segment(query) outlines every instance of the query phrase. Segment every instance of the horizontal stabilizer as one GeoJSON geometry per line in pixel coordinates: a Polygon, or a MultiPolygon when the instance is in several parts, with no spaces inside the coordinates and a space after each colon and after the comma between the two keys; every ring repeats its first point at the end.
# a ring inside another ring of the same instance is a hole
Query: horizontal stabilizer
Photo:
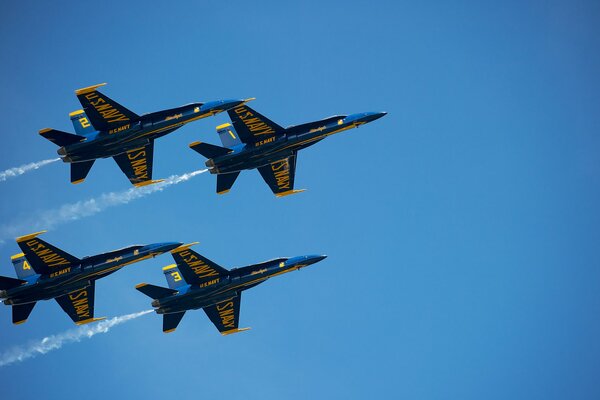
{"type": "Polygon", "coordinates": [[[23,252],[28,264],[37,274],[44,275],[48,275],[54,272],[63,271],[63,273],[70,272],[70,269],[81,262],[78,258],[38,238],[38,235],[46,231],[42,231],[16,238],[17,243],[23,252]]]}
{"type": "Polygon", "coordinates": [[[185,311],[181,312],[173,313],[163,315],[163,332],[166,333],[174,332],[183,317],[185,313],[185,311]]]}
{"type": "Polygon", "coordinates": [[[194,142],[189,145],[189,147],[208,159],[210,159],[228,154],[233,150],[230,149],[210,144],[201,142],[194,142]]]}
{"type": "Polygon", "coordinates": [[[9,277],[0,276],[0,290],[6,290],[14,288],[26,283],[26,281],[9,277]]]}
{"type": "Polygon", "coordinates": [[[136,289],[146,295],[154,299],[159,299],[170,296],[177,293],[177,290],[161,287],[145,283],[143,283],[135,286],[136,289]]]}
{"type": "Polygon", "coordinates": [[[13,324],[20,324],[25,323],[37,302],[32,302],[32,303],[13,305],[12,310],[12,314],[13,324]]]}
{"type": "Polygon", "coordinates": [[[80,142],[86,139],[84,136],[69,133],[53,129],[47,128],[39,131],[39,134],[43,137],[49,140],[55,144],[59,146],[65,146],[80,142]]]}

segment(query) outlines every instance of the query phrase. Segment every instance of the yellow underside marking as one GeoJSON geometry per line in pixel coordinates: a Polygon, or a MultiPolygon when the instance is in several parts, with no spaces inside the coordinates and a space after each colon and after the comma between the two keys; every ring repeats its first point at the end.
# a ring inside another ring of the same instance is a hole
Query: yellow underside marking
{"type": "Polygon", "coordinates": [[[174,328],[167,330],[163,330],[163,333],[170,333],[176,330],[176,328],[174,328]]]}
{"type": "Polygon", "coordinates": [[[134,287],[137,289],[148,285],[147,283],[141,283],[137,285],[134,287]]]}
{"type": "Polygon", "coordinates": [[[285,192],[277,193],[276,194],[276,195],[278,198],[283,197],[294,194],[303,192],[307,189],[300,189],[298,190],[290,190],[285,192]]]}
{"type": "Polygon", "coordinates": [[[230,330],[224,331],[221,332],[221,333],[223,336],[232,334],[244,331],[251,329],[252,328],[248,327],[246,328],[235,328],[230,330]]]}
{"type": "Polygon", "coordinates": [[[83,88],[79,89],[75,91],[75,94],[78,95],[89,93],[94,91],[99,87],[106,85],[106,83],[100,83],[102,84],[98,84],[83,88]]]}
{"type": "Polygon", "coordinates": [[[217,192],[217,194],[221,195],[219,194],[224,194],[229,192],[231,190],[229,189],[223,191],[217,192]]]}
{"type": "Polygon", "coordinates": [[[85,178],[84,179],[80,179],[75,181],[70,182],[73,184],[78,184],[84,182],[85,178]]]}
{"type": "Polygon", "coordinates": [[[34,238],[48,231],[44,230],[42,231],[41,231],[27,235],[26,235],[16,238],[16,241],[19,242],[26,241],[34,238]]]}
{"type": "Polygon", "coordinates": [[[174,254],[185,250],[194,245],[199,244],[199,242],[193,242],[191,243],[182,245],[175,249],[171,250],[171,253],[174,254]]]}
{"type": "Polygon", "coordinates": [[[190,148],[197,145],[201,144],[203,142],[197,141],[192,143],[191,143],[188,145],[190,148]]]}
{"type": "Polygon", "coordinates": [[[40,130],[39,133],[40,134],[53,130],[50,128],[44,128],[40,130]]]}
{"type": "Polygon", "coordinates": [[[217,131],[227,127],[231,126],[231,123],[227,123],[220,125],[216,127],[216,129],[217,131]]]}
{"type": "Polygon", "coordinates": [[[172,264],[162,268],[163,271],[166,271],[177,267],[177,265],[176,264],[172,264]]]}
{"type": "Polygon", "coordinates": [[[164,181],[164,179],[161,179],[157,180],[149,180],[141,182],[136,183],[132,184],[136,187],[141,187],[157,183],[164,181]]]}
{"type": "Polygon", "coordinates": [[[17,321],[18,322],[13,322],[14,325],[17,325],[25,323],[27,320],[26,318],[25,320],[17,321]]]}
{"type": "Polygon", "coordinates": [[[20,254],[16,254],[12,256],[11,255],[11,260],[25,256],[24,255],[24,253],[18,253],[20,254]]]}

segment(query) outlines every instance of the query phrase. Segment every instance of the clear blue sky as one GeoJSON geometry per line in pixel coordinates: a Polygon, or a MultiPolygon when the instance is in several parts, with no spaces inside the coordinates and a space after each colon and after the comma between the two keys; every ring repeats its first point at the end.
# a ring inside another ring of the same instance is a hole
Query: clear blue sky
{"type": "MultiPolygon", "coordinates": [[[[414,2],[389,1],[225,2],[60,2],[25,1],[0,3],[0,115],[3,122],[0,170],[55,156],[56,147],[36,134],[43,127],[72,131],[68,113],[79,108],[74,89],[106,81],[104,92],[138,114],[197,101],[256,96],[252,106],[284,126],[333,115],[367,111],[388,111],[386,118],[326,140],[300,153],[295,186],[308,192],[276,200],[256,171],[243,172],[230,194],[216,197],[214,177],[205,174],[159,193],[52,230],[43,237],[79,257],[132,244],[164,241],[201,242],[195,249],[229,268],[277,257],[325,252],[330,258],[303,271],[279,277],[243,294],[240,326],[252,326],[252,331],[222,338],[201,310],[188,313],[175,334],[163,335],[159,316],[148,315],[88,340],[1,370],[2,396],[9,399],[68,398],[84,395],[87,399],[154,398],[303,399],[307,398],[506,399],[600,399],[599,247],[600,121],[600,4],[592,1],[414,2]]],[[[0,217],[4,224],[68,203],[128,188],[129,183],[112,160],[100,160],[82,186],[68,184],[68,167],[59,163],[0,184],[0,217]]],[[[161,267],[173,261],[168,255],[128,267],[97,283],[96,316],[113,316],[149,309],[149,299],[132,289],[139,281],[164,285],[161,267]]],[[[214,128],[228,119],[223,115],[191,124],[157,141],[153,176],[160,178],[201,168],[205,160],[186,146],[197,140],[219,144],[214,128]]],[[[73,327],[54,300],[37,305],[26,325],[12,326],[9,307],[0,312],[0,350],[73,327]]],[[[15,276],[8,257],[18,251],[13,241],[0,246],[4,275],[15,276]]]]}

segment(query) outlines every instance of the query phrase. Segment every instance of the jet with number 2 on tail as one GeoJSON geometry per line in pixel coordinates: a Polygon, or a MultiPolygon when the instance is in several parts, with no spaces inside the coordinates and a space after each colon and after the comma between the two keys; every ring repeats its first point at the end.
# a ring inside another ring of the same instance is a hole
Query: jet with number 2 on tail
{"type": "Polygon", "coordinates": [[[28,318],[37,301],[55,299],[61,307],[77,325],[98,321],[105,318],[94,318],[94,305],[95,281],[111,274],[127,265],[151,258],[179,247],[181,243],[169,242],[146,245],[136,245],[80,259],[38,238],[42,231],[15,239],[23,252],[11,257],[18,279],[0,276],[0,296],[6,305],[12,305],[13,324],[23,324],[28,318]]]}
{"type": "Polygon", "coordinates": [[[145,283],[137,285],[136,289],[153,299],[151,304],[158,314],[163,314],[163,332],[167,333],[175,330],[187,310],[203,309],[211,321],[223,336],[246,330],[250,328],[239,328],[239,314],[242,291],[249,289],[263,282],[272,277],[296,270],[323,260],[327,256],[321,255],[315,255],[275,259],[258,264],[228,270],[195,252],[189,249],[193,243],[176,248],[171,251],[176,263],[163,269],[169,288],[161,287],[145,283]]]}
{"type": "Polygon", "coordinates": [[[40,135],[59,146],[58,153],[64,162],[71,163],[71,183],[77,184],[84,181],[96,159],[113,157],[120,168],[134,186],[141,186],[157,182],[152,179],[153,154],[154,140],[172,132],[190,122],[220,113],[243,103],[247,100],[222,100],[205,103],[193,103],[174,108],[146,114],[139,116],[97,90],[103,83],[74,91],[84,109],[70,113],[70,118],[77,134],[46,128],[39,131],[40,135]]]}
{"type": "Polygon", "coordinates": [[[241,104],[227,111],[233,124],[227,123],[217,127],[217,131],[224,147],[196,141],[188,146],[208,159],[205,163],[211,174],[217,174],[217,194],[223,194],[229,191],[242,170],[257,168],[265,181],[277,197],[287,196],[304,190],[294,190],[294,183],[297,152],[316,143],[329,136],[368,123],[384,116],[386,112],[371,112],[355,114],[349,116],[339,115],[308,123],[284,128],[244,104],[241,104]]]}

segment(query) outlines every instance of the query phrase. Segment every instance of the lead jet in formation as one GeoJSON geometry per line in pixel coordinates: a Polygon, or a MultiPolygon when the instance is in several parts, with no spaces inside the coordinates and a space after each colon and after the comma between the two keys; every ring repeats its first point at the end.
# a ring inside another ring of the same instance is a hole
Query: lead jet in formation
{"type": "Polygon", "coordinates": [[[58,153],[64,162],[71,163],[71,183],[77,184],[84,181],[96,159],[113,157],[118,165],[134,186],[141,186],[157,182],[152,180],[152,172],[154,140],[172,132],[189,122],[214,115],[244,103],[246,100],[222,100],[205,103],[193,103],[174,108],[146,114],[140,116],[111,99],[97,90],[103,83],[74,91],[84,109],[70,113],[70,118],[77,134],[70,133],[48,128],[39,131],[40,135],[59,146],[58,153]]]}
{"type": "Polygon", "coordinates": [[[308,123],[284,128],[244,104],[240,104],[227,112],[233,124],[227,123],[216,128],[224,148],[207,143],[197,142],[188,145],[207,159],[206,164],[211,174],[217,174],[217,193],[222,194],[229,191],[242,170],[257,168],[263,178],[276,196],[280,197],[300,192],[304,190],[294,190],[294,182],[297,152],[320,141],[328,136],[368,123],[384,116],[386,112],[371,112],[355,114],[349,116],[339,115],[308,123]]]}
{"type": "Polygon", "coordinates": [[[194,243],[176,248],[171,251],[176,263],[163,269],[169,288],[161,287],[145,283],[137,285],[136,289],[153,299],[151,304],[158,314],[163,314],[163,332],[167,333],[175,330],[187,310],[194,310],[202,308],[221,334],[226,335],[250,329],[238,327],[241,296],[242,292],[263,282],[272,277],[296,270],[323,260],[327,256],[321,255],[313,255],[288,258],[280,258],[249,266],[228,270],[195,252],[189,249],[194,243]]]}
{"type": "Polygon", "coordinates": [[[97,321],[104,318],[94,318],[94,303],[95,281],[107,276],[129,264],[154,257],[177,248],[181,243],[171,242],[131,246],[117,250],[80,259],[38,238],[42,231],[15,239],[23,252],[11,257],[18,279],[0,276],[0,296],[6,305],[12,305],[13,323],[20,324],[26,321],[37,301],[55,299],[61,307],[77,325],[97,321]]]}

